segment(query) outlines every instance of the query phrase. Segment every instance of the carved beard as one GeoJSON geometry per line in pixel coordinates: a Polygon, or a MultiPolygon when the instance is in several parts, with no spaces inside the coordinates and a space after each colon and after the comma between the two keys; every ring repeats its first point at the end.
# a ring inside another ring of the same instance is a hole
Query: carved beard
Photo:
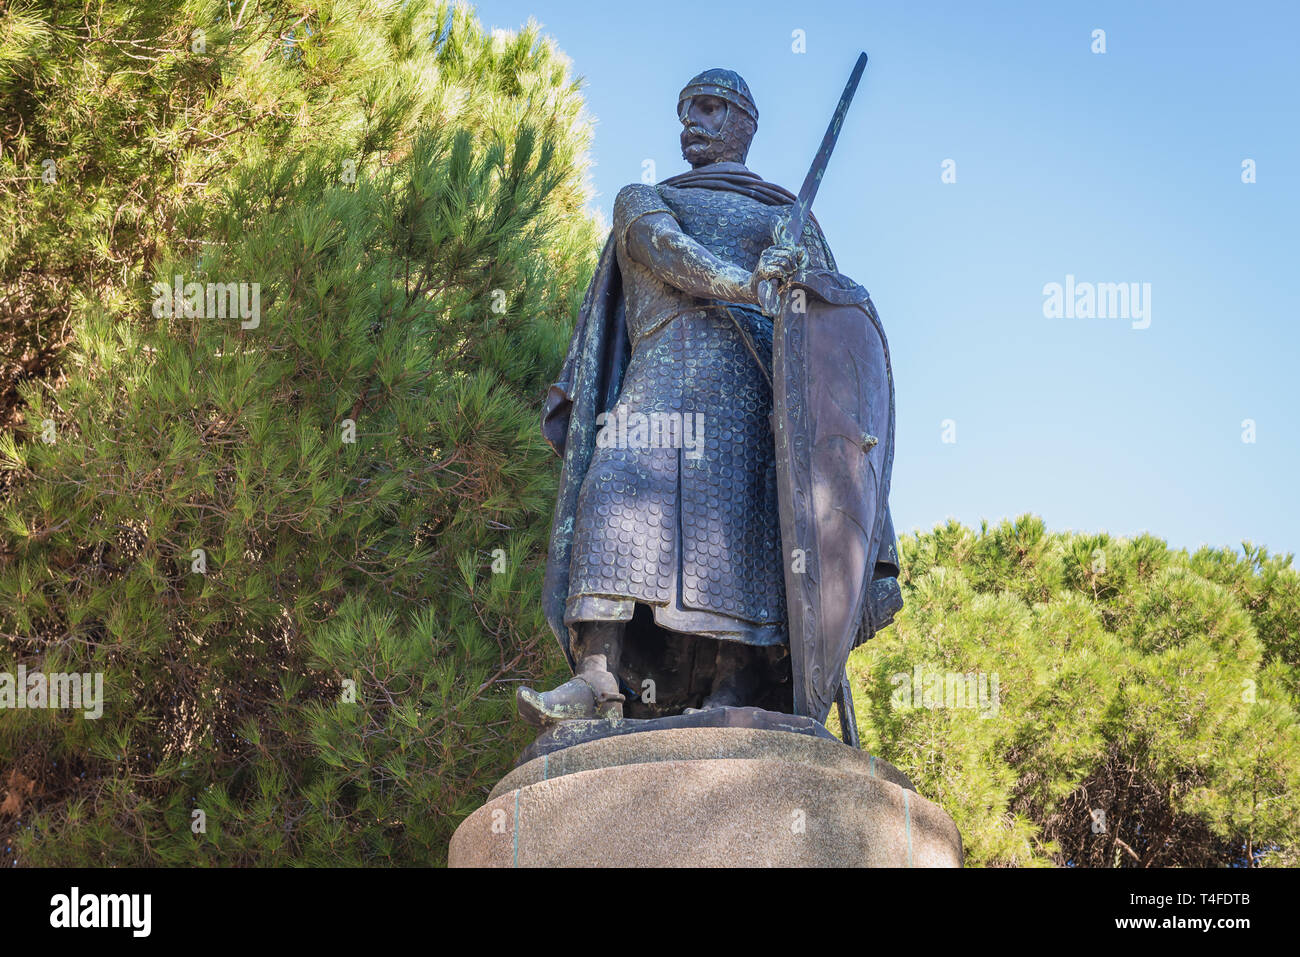
{"type": "Polygon", "coordinates": [[[726,117],[719,131],[715,133],[693,124],[682,131],[682,157],[689,163],[697,167],[725,161],[743,163],[746,156],[756,128],[755,122],[741,110],[732,108],[729,103],[726,117]],[[697,135],[706,141],[701,149],[695,144],[697,151],[693,160],[688,155],[685,140],[688,135],[697,135]]]}

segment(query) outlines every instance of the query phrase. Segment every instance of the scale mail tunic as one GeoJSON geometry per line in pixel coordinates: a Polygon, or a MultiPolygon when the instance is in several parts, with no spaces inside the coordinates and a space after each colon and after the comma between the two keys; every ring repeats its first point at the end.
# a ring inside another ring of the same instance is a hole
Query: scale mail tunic
{"type": "MultiPolygon", "coordinates": [[[[720,258],[751,272],[772,240],[773,227],[784,209],[728,190],[631,185],[616,197],[613,228],[618,265],[622,273],[626,323],[632,353],[614,411],[634,423],[635,412],[686,425],[676,435],[699,440],[698,449],[653,447],[655,438],[629,430],[626,442],[598,443],[578,496],[564,624],[601,620],[630,621],[637,602],[651,607],[657,624],[671,631],[768,646],[787,642],[782,554],[777,503],[770,377],[773,322],[752,307],[697,298],[674,288],[627,253],[626,231],[639,218],[653,212],[670,212],[683,231],[720,258]],[[742,322],[752,344],[736,329],[742,322]],[[698,421],[703,433],[692,435],[698,421]]],[[[813,265],[834,267],[819,231],[811,222],[803,239],[813,265]]]]}

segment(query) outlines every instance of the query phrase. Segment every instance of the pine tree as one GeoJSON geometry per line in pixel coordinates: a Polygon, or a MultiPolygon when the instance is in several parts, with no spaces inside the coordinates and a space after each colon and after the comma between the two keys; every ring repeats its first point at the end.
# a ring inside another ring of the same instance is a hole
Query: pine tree
{"type": "Polygon", "coordinates": [[[467,8],[414,1],[375,4],[106,3],[103,13],[61,3],[7,14],[1,58],[26,72],[5,87],[27,140],[4,156],[19,171],[62,143],[59,181],[25,184],[1,261],[45,330],[51,315],[68,328],[59,390],[30,379],[17,386],[21,426],[0,437],[12,486],[0,510],[0,671],[103,672],[106,698],[101,720],[52,709],[11,712],[0,723],[0,765],[12,798],[0,816],[7,857],[24,864],[427,864],[442,861],[450,835],[527,741],[513,716],[513,680],[548,677],[559,665],[537,601],[555,473],[536,426],[540,397],[558,364],[600,239],[584,209],[587,125],[566,59],[531,25],[515,34],[487,35],[467,8]],[[62,227],[52,218],[88,193],[103,192],[77,222],[62,227]]]}
{"type": "Polygon", "coordinates": [[[1190,556],[1149,535],[1117,540],[1106,535],[1050,534],[1036,517],[1026,516],[975,532],[954,522],[899,541],[906,606],[894,625],[854,653],[850,667],[863,743],[913,776],[919,789],[953,815],[963,835],[969,863],[998,866],[1294,866],[1300,842],[1300,701],[1295,693],[1300,667],[1294,636],[1300,632],[1300,578],[1289,556],[1273,556],[1247,543],[1241,551],[1202,549],[1190,556]],[[941,687],[927,699],[929,675],[997,678],[996,707],[979,708],[941,687]]]}

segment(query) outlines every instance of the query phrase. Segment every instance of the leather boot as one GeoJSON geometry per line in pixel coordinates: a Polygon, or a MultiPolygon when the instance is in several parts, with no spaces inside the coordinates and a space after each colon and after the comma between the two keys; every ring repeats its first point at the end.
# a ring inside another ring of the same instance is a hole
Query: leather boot
{"type": "Polygon", "coordinates": [[[596,654],[585,657],[576,676],[551,691],[539,692],[526,686],[519,686],[516,695],[518,713],[525,721],[543,729],[564,720],[621,718],[625,697],[620,693],[617,678],[608,670],[605,654],[596,654]]]}
{"type": "Polygon", "coordinates": [[[713,689],[703,702],[701,709],[687,709],[687,713],[692,713],[696,710],[707,710],[725,707],[737,707],[751,704],[757,684],[752,653],[748,647],[733,641],[721,641],[718,648],[713,689]]]}

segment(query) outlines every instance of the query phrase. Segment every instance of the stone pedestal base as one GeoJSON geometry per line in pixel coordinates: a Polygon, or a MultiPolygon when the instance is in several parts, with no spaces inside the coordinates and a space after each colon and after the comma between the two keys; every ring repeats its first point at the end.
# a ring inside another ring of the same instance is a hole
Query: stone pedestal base
{"type": "Polygon", "coordinates": [[[939,807],[916,794],[907,778],[890,764],[832,740],[785,731],[732,727],[696,727],[653,730],[591,740],[532,758],[502,779],[485,804],[464,820],[450,841],[450,867],[573,866],[656,867],[772,866],[859,867],[962,866],[961,838],[954,823],[939,807]]]}

